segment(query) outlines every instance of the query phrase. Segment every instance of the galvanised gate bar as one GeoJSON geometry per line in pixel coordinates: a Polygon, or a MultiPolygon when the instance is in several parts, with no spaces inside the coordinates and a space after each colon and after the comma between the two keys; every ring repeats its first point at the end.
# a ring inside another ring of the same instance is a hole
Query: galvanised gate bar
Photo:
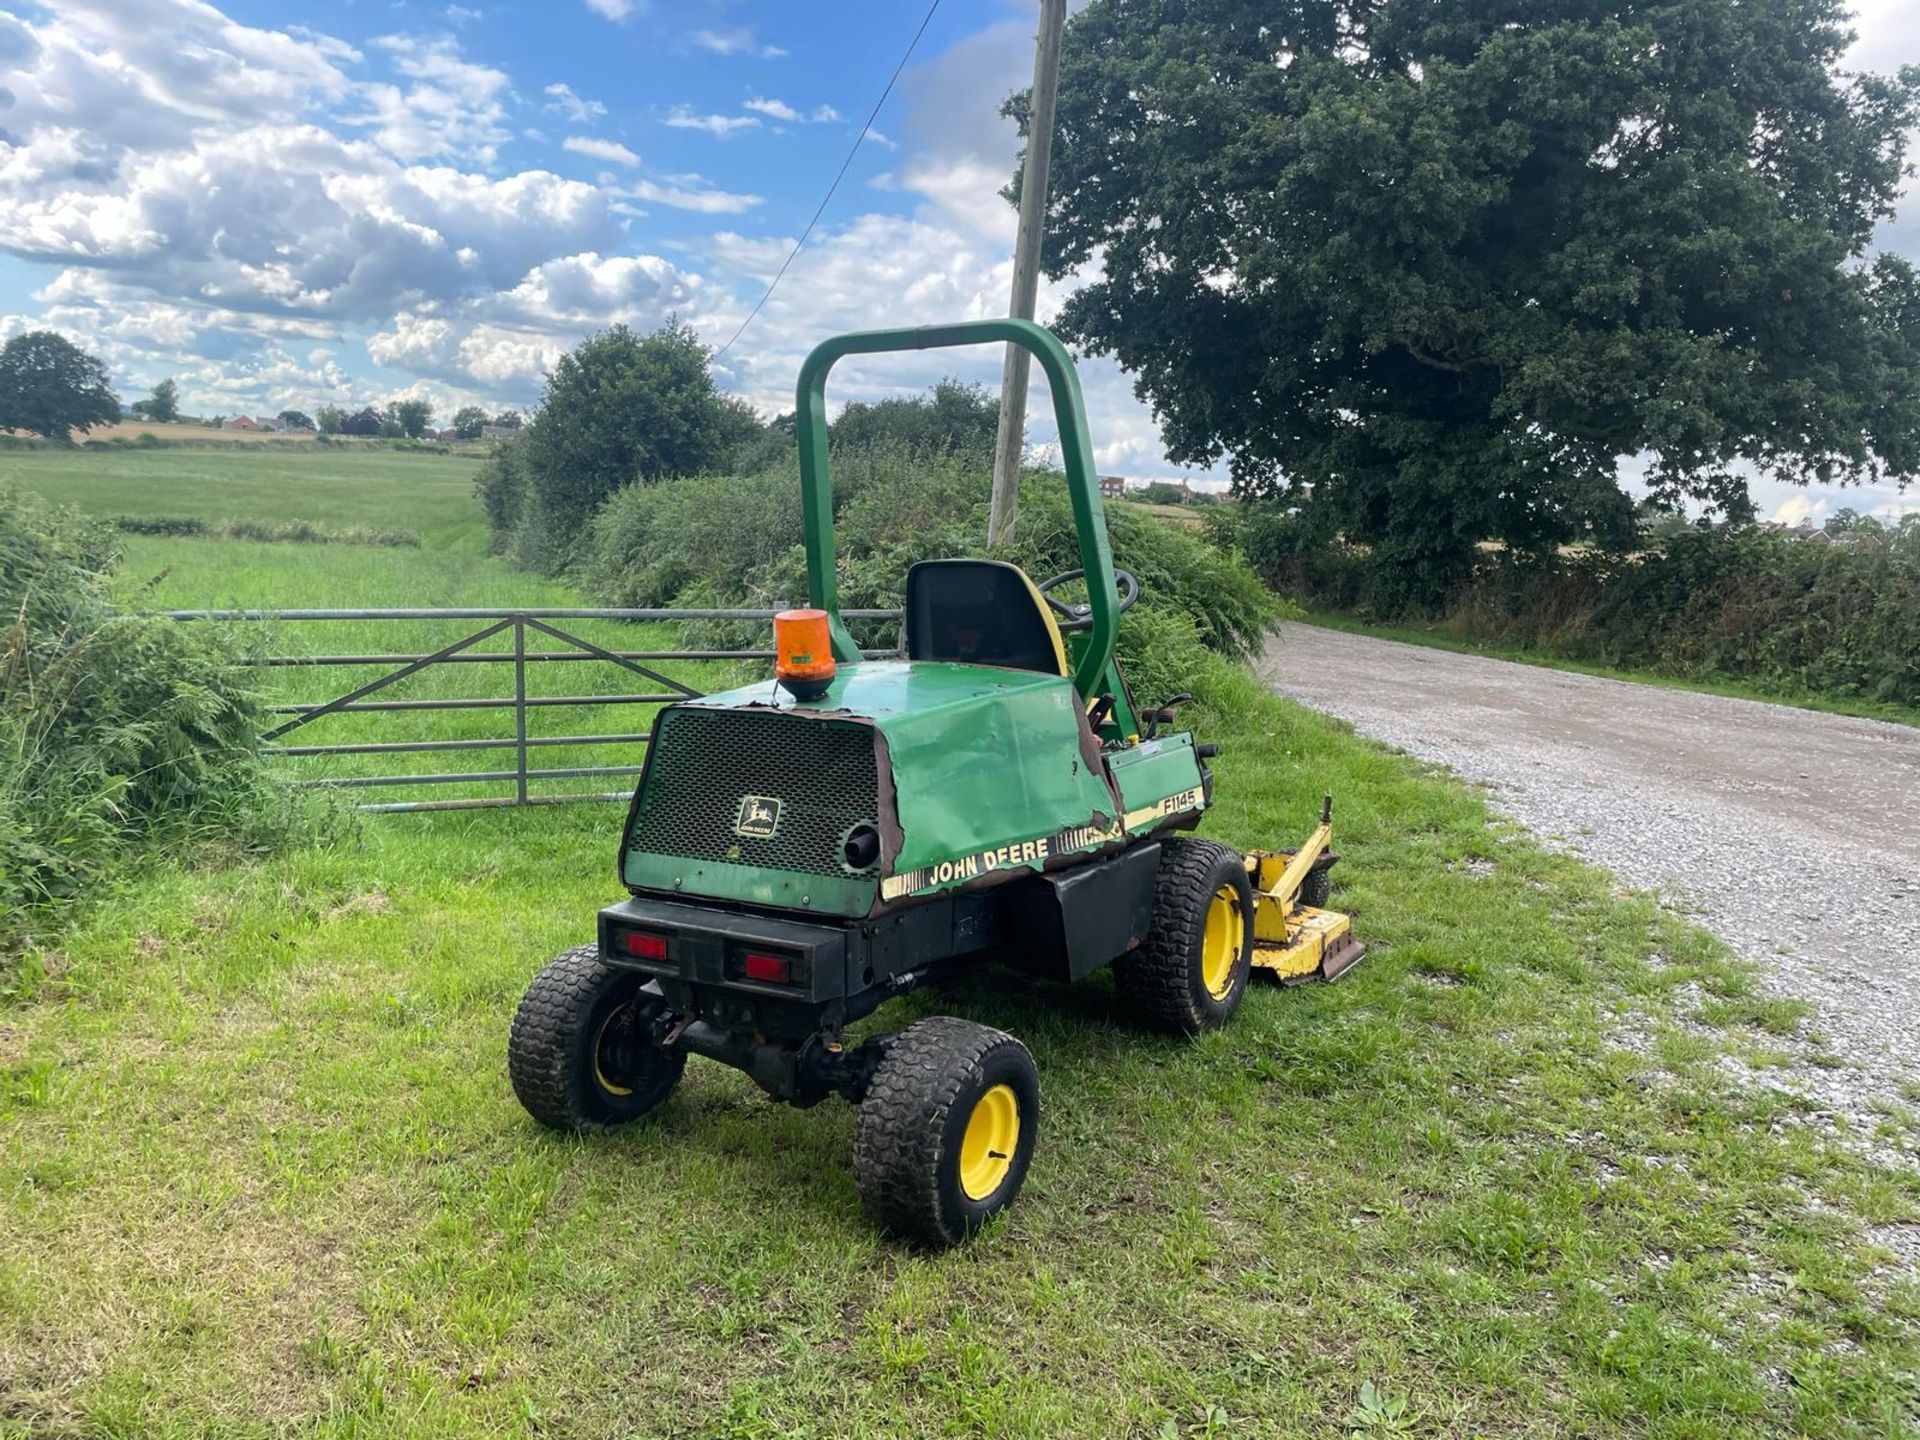
{"type": "MultiPolygon", "coordinates": [[[[529,756],[536,749],[645,745],[651,735],[636,727],[620,732],[550,736],[529,734],[528,713],[536,708],[668,704],[704,693],[656,667],[662,663],[701,661],[772,662],[772,649],[615,649],[591,641],[554,622],[746,622],[769,627],[775,612],[769,609],[476,608],[404,609],[188,610],[164,612],[175,621],[278,622],[472,622],[478,627],[451,643],[423,653],[265,654],[250,662],[266,667],[391,666],[388,672],[329,699],[272,704],[269,712],[288,717],[264,734],[267,755],[283,758],[512,750],[513,768],[402,774],[329,776],[295,782],[334,789],[513,783],[514,794],[362,804],[361,811],[377,813],[478,809],[628,798],[628,791],[532,793],[529,782],[636,775],[641,767],[632,764],[533,768],[529,756]],[[497,738],[422,739],[348,743],[273,743],[327,716],[348,713],[511,710],[515,733],[497,738]],[[512,694],[455,697],[373,698],[395,684],[437,666],[494,665],[512,668],[512,694]],[[623,693],[545,695],[528,692],[529,665],[593,661],[618,667],[646,682],[623,693]]],[[[898,623],[898,610],[844,611],[847,618],[898,623]]],[[[892,655],[892,648],[867,652],[874,656],[892,655]]]]}

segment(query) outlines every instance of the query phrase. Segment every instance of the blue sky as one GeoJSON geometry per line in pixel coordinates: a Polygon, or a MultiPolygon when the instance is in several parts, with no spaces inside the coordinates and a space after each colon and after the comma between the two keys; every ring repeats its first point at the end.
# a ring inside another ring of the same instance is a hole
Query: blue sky
{"type": "MultiPolygon", "coordinates": [[[[924,10],[919,0],[549,0],[540,4],[343,0],[327,5],[188,0],[0,0],[0,334],[51,324],[103,355],[126,397],[171,374],[192,411],[269,411],[424,394],[439,406],[531,404],[546,366],[588,332],[617,319],[645,329],[676,312],[715,346],[732,334],[819,200],[924,10]]],[[[719,367],[722,383],[768,412],[788,407],[797,364],[811,343],[837,330],[1005,313],[1014,217],[997,193],[1015,165],[1018,140],[997,106],[1031,74],[1033,5],[1009,0],[945,0],[815,236],[766,310],[719,367]]],[[[1151,416],[1113,365],[1092,360],[1082,374],[1101,468],[1140,477],[1171,475],[1151,416]]],[[[949,372],[997,384],[997,354],[871,360],[835,373],[838,400],[920,387],[949,372]]],[[[1862,0],[1855,62],[1876,69],[1920,60],[1920,0],[1862,0]]],[[[1919,505],[1890,491],[1827,495],[1770,489],[1758,496],[1767,510],[1919,505]]],[[[1910,210],[1881,237],[1892,247],[1920,254],[1920,228],[1910,210]]],[[[1050,438],[1042,384],[1030,438],[1050,438]]],[[[1071,286],[1043,286],[1043,321],[1071,286]]]]}

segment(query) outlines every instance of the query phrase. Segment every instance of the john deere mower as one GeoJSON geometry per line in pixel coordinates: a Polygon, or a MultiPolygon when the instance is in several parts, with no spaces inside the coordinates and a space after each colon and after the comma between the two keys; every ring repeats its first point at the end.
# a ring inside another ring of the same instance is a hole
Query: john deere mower
{"type": "Polygon", "coordinates": [[[1227,1023],[1257,969],[1283,980],[1332,978],[1362,955],[1345,917],[1325,910],[1331,812],[1297,851],[1245,854],[1190,834],[1213,801],[1213,749],[1175,726],[1172,703],[1138,709],[1113,655],[1118,628],[1140,585],[1112,561],[1076,372],[1059,340],[1031,321],[993,320],[839,336],[813,350],[799,373],[797,411],[810,606],[776,618],[776,679],[668,706],[658,715],[621,839],[620,876],[631,896],[599,912],[597,943],[555,957],[527,990],[511,1028],[510,1075],[519,1100],[538,1121],[579,1132],[605,1131],[636,1121],[667,1099],[691,1053],[741,1069],[776,1099],[805,1107],[837,1093],[859,1106],[852,1167],[870,1214],[891,1231],[939,1246],[961,1241],[1015,1199],[1034,1155],[1041,1108],[1035,1061],[1016,1037],[962,1018],[936,1016],[852,1045],[845,1029],[896,996],[980,963],[998,961],[1065,982],[1111,964],[1119,996],[1152,1025],[1193,1035],[1227,1023]],[[1014,565],[976,558],[921,562],[906,577],[900,659],[865,660],[839,613],[824,393],[829,369],[845,356],[1007,341],[1027,347],[1046,373],[1054,401],[1082,567],[1036,585],[1014,565]]]}

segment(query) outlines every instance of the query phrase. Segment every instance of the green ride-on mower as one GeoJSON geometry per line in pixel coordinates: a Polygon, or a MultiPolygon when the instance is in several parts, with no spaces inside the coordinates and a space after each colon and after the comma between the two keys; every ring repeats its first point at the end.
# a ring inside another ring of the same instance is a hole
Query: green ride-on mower
{"type": "Polygon", "coordinates": [[[852,1046],[844,1029],[901,993],[994,958],[1066,982],[1111,963],[1119,996],[1159,1028],[1195,1035],[1232,1017],[1256,967],[1285,980],[1333,977],[1361,955],[1345,919],[1324,907],[1331,816],[1298,851],[1248,854],[1190,835],[1212,801],[1211,748],[1170,726],[1173,705],[1136,709],[1113,653],[1119,624],[1140,588],[1113,564],[1075,369],[1059,340],[1030,321],[997,320],[840,336],[815,348],[800,370],[797,417],[811,608],[776,620],[776,680],[673,704],[659,712],[622,836],[619,871],[631,897],[599,912],[597,944],[557,956],[529,987],[512,1025],[509,1060],[514,1091],[536,1120],[577,1131],[604,1131],[639,1119],[667,1098],[692,1053],[737,1067],[778,1100],[806,1107],[836,1093],[860,1105],[852,1163],[869,1211],[888,1230],[938,1246],[960,1241],[1015,1198],[1034,1154],[1041,1105],[1035,1062],[1018,1038],[965,1019],[937,1016],[852,1046]],[[990,342],[1020,343],[1040,362],[1052,389],[1082,568],[1036,585],[1013,565],[976,558],[922,562],[908,572],[900,659],[865,661],[838,611],[824,385],[843,356],[990,342]],[[1084,604],[1059,592],[1084,583],[1084,604]]]}

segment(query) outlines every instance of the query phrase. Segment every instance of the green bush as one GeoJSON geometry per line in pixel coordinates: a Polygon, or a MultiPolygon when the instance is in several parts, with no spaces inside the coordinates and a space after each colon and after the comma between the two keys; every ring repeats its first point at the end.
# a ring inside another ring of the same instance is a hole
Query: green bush
{"type": "Polygon", "coordinates": [[[712,471],[761,429],[745,403],[718,394],[705,349],[691,329],[671,319],[653,333],[639,337],[619,323],[588,338],[557,362],[546,382],[541,404],[511,446],[504,446],[483,466],[477,484],[494,532],[493,547],[532,569],[558,574],[572,561],[579,534],[597,509],[623,486],[712,471]]]}
{"type": "MultiPolygon", "coordinates": [[[[797,473],[791,465],[740,478],[703,477],[627,487],[598,511],[573,572],[574,583],[604,603],[634,607],[768,608],[804,600],[806,579],[797,473]]],[[[1196,535],[1126,507],[1107,512],[1115,562],[1138,577],[1143,597],[1121,626],[1120,654],[1142,703],[1205,684],[1209,654],[1234,658],[1249,653],[1280,606],[1245,563],[1196,535]]],[[[844,609],[895,609],[902,603],[906,571],[921,559],[983,554],[990,486],[986,456],[882,446],[836,451],[833,462],[840,603],[844,609]]],[[[1038,470],[1025,474],[1014,543],[1001,554],[1038,580],[1081,566],[1064,477],[1038,470]]],[[[689,642],[734,649],[766,645],[764,625],[705,625],[689,632],[689,642]]],[[[852,627],[863,646],[890,646],[897,627],[887,622],[862,622],[852,627]]]]}
{"type": "Polygon", "coordinates": [[[286,834],[295,813],[285,793],[267,777],[257,743],[264,716],[248,671],[214,633],[123,610],[110,589],[116,554],[111,530],[47,511],[7,491],[0,494],[0,710],[0,947],[12,947],[38,922],[115,879],[128,862],[157,848],[204,840],[251,847],[286,834]]]}

